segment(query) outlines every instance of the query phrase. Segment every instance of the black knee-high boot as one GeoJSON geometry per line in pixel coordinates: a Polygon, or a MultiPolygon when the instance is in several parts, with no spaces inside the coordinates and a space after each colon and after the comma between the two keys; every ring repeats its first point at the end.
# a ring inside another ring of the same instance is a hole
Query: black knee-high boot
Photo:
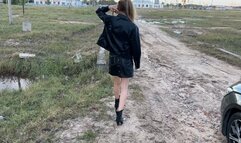
{"type": "Polygon", "coordinates": [[[123,110],[119,111],[116,111],[116,122],[118,126],[123,124],[123,119],[122,114],[123,110]]]}
{"type": "Polygon", "coordinates": [[[119,106],[119,99],[115,99],[115,110],[117,110],[119,106]]]}

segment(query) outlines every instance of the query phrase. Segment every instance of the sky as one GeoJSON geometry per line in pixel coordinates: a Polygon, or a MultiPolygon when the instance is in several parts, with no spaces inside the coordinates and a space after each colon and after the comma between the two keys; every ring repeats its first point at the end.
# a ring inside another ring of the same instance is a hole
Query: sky
{"type": "MultiPolygon", "coordinates": [[[[241,0],[189,0],[189,2],[187,3],[195,4],[208,5],[212,5],[210,4],[214,5],[218,5],[233,6],[241,6],[241,0]]],[[[160,2],[171,3],[175,3],[179,2],[178,3],[182,2],[182,0],[160,0],[160,2]]]]}

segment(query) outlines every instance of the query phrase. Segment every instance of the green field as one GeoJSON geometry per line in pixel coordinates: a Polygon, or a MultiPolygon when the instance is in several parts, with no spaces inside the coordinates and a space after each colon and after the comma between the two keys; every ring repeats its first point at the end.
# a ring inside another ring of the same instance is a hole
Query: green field
{"type": "MultiPolygon", "coordinates": [[[[6,143],[19,142],[23,143],[28,142],[54,142],[54,138],[56,131],[61,129],[64,120],[84,116],[94,109],[99,111],[104,110],[102,103],[100,99],[111,95],[111,81],[109,76],[104,72],[96,68],[96,59],[98,50],[98,46],[95,44],[103,26],[101,22],[95,14],[95,8],[80,8],[34,7],[26,6],[24,17],[20,6],[13,6],[13,13],[14,17],[12,26],[8,24],[7,9],[6,5],[1,5],[0,10],[0,76],[18,76],[31,79],[33,82],[29,88],[23,91],[0,91],[0,115],[6,118],[0,121],[0,142],[6,143]],[[22,21],[29,20],[32,24],[32,32],[22,32],[22,21]],[[17,56],[22,52],[26,52],[36,54],[35,58],[23,60],[17,56]],[[81,63],[74,63],[73,57],[76,53],[80,53],[82,57],[81,63]]],[[[88,137],[80,137],[80,139],[89,140],[87,132],[88,137]]],[[[96,136],[91,134],[93,140],[96,136]]]]}
{"type": "Polygon", "coordinates": [[[177,9],[138,9],[139,15],[144,19],[149,22],[154,22],[162,27],[160,28],[167,32],[171,35],[178,38],[189,46],[199,50],[230,63],[241,67],[241,61],[240,59],[220,51],[220,48],[241,56],[241,11],[235,10],[228,10],[224,11],[220,10],[199,10],[177,9]],[[175,31],[181,32],[181,34],[176,34],[175,31]]]}

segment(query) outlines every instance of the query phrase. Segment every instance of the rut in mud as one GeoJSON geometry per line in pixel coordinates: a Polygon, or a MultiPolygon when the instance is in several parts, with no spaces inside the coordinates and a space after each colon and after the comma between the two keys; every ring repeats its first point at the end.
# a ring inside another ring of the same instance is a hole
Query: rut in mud
{"type": "Polygon", "coordinates": [[[141,69],[137,71],[135,77],[132,79],[130,84],[138,85],[141,89],[144,96],[144,101],[128,100],[124,113],[126,120],[122,126],[117,127],[112,119],[114,118],[113,99],[105,99],[102,101],[108,105],[108,114],[111,119],[98,122],[90,118],[67,121],[70,126],[66,131],[58,134],[59,142],[71,142],[76,141],[76,135],[90,128],[98,133],[95,142],[102,143],[142,143],[156,142],[163,143],[225,143],[226,141],[220,132],[220,106],[222,97],[225,93],[227,87],[240,79],[241,69],[232,66],[224,62],[189,48],[182,43],[175,39],[170,37],[165,33],[159,30],[159,26],[138,22],[138,25],[140,29],[142,45],[142,52],[141,69]]]}

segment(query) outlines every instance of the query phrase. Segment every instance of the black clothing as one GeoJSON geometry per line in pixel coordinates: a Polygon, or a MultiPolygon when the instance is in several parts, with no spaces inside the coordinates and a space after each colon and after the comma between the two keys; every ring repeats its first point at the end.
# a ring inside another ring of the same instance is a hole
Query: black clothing
{"type": "Polygon", "coordinates": [[[98,45],[104,48],[110,52],[109,71],[110,74],[115,76],[124,77],[132,77],[133,75],[133,61],[134,59],[135,67],[136,69],[140,68],[141,48],[140,44],[139,31],[138,27],[126,16],[121,14],[119,14],[116,16],[107,15],[106,12],[109,11],[108,5],[107,7],[102,7],[97,9],[96,12],[99,17],[104,23],[104,29],[97,42],[98,45]]]}
{"type": "Polygon", "coordinates": [[[109,59],[109,72],[111,75],[120,77],[125,78],[133,77],[133,71],[134,73],[133,67],[133,63],[131,58],[125,58],[115,55],[111,53],[110,52],[109,59]]]}

